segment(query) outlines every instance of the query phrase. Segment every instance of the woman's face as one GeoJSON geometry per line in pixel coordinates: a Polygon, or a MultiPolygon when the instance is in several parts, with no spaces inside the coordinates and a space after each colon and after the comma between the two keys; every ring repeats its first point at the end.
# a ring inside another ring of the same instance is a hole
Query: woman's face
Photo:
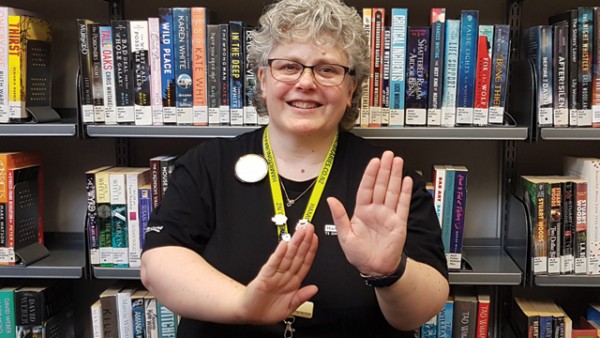
{"type": "MultiPolygon", "coordinates": [[[[352,94],[356,87],[353,77],[347,74],[341,84],[337,86],[324,86],[316,82],[310,69],[305,69],[300,78],[294,83],[281,82],[272,77],[270,66],[259,68],[258,75],[262,91],[262,96],[266,103],[269,114],[269,123],[271,127],[296,134],[310,134],[321,133],[328,134],[335,131],[347,107],[351,106],[352,94]]],[[[331,46],[316,46],[310,42],[298,42],[290,41],[276,45],[269,55],[268,59],[286,59],[294,61],[306,66],[312,66],[326,64],[333,64],[345,66],[349,64],[347,56],[341,49],[331,46]]]]}

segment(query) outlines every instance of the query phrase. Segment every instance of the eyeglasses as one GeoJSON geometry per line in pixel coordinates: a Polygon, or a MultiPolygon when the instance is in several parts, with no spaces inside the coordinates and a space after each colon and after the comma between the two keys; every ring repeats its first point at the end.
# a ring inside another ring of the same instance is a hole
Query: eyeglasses
{"type": "Polygon", "coordinates": [[[325,86],[337,86],[343,83],[346,74],[354,75],[356,73],[348,67],[335,64],[323,64],[308,66],[302,64],[298,62],[286,59],[268,59],[268,64],[271,69],[271,73],[274,79],[286,83],[294,83],[298,81],[307,68],[312,70],[312,78],[319,84],[325,86]]]}

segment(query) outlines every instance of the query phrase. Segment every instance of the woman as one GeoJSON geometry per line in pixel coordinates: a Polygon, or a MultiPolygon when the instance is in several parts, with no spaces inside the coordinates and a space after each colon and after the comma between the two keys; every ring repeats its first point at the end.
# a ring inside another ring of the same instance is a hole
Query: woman
{"type": "Polygon", "coordinates": [[[162,203],[153,213],[146,238],[141,274],[144,285],[167,307],[182,316],[178,337],[318,337],[402,337],[441,310],[448,294],[447,270],[440,237],[440,229],[431,200],[419,176],[404,167],[403,160],[345,131],[352,127],[357,116],[360,87],[369,74],[369,49],[358,13],[337,0],[284,0],[271,6],[261,18],[250,54],[259,82],[258,94],[269,114],[269,126],[228,140],[216,139],[204,142],[179,159],[162,203]]]}

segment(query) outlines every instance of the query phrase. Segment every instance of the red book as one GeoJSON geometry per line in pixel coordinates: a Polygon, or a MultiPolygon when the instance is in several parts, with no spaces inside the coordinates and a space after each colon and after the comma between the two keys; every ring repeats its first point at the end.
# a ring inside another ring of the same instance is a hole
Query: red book
{"type": "Polygon", "coordinates": [[[477,325],[476,334],[476,338],[488,338],[488,333],[490,310],[490,294],[479,294],[478,297],[477,325]]]}

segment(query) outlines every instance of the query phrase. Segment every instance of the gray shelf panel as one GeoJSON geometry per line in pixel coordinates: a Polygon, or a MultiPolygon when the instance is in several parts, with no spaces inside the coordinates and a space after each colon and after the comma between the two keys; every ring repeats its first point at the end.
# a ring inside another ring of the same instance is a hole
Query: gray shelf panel
{"type": "Polygon", "coordinates": [[[541,138],[545,140],[562,140],[599,141],[600,139],[600,128],[541,128],[541,138]]]}
{"type": "Polygon", "coordinates": [[[95,266],[93,269],[93,277],[97,279],[110,279],[133,280],[140,280],[140,268],[117,268],[99,267],[95,266]]]}
{"type": "MultiPolygon", "coordinates": [[[[527,127],[456,127],[450,128],[428,127],[405,127],[401,128],[384,127],[380,128],[354,128],[353,133],[368,139],[393,139],[454,140],[526,140],[528,131],[527,127]]],[[[260,127],[247,127],[211,126],[207,127],[189,126],[146,126],[124,125],[86,125],[87,134],[92,137],[139,137],[162,138],[201,138],[224,137],[234,137],[242,133],[253,130],[260,127]]]]}
{"type": "Polygon", "coordinates": [[[456,272],[450,272],[449,280],[451,285],[520,285],[522,280],[522,275],[521,271],[510,257],[501,247],[463,247],[463,256],[470,264],[473,270],[463,270],[456,272]]]}
{"type": "Polygon", "coordinates": [[[83,240],[81,234],[61,233],[60,235],[46,234],[46,246],[50,252],[50,255],[28,266],[0,266],[0,278],[28,278],[51,279],[55,278],[62,279],[78,279],[82,278],[86,263],[85,259],[86,255],[83,240]]]}
{"type": "Polygon", "coordinates": [[[75,123],[24,123],[22,124],[0,124],[0,136],[22,136],[26,137],[39,136],[75,136],[77,128],[75,123]]]}
{"type": "Polygon", "coordinates": [[[596,287],[600,286],[600,275],[595,275],[591,276],[585,275],[559,275],[553,276],[546,275],[542,276],[535,276],[534,281],[535,285],[539,286],[552,287],[596,287]]]}

